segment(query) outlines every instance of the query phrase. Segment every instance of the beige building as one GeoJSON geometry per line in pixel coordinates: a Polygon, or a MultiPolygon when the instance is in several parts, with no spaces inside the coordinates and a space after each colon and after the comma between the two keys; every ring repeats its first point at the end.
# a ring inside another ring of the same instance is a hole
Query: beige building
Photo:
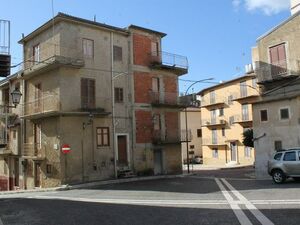
{"type": "Polygon", "coordinates": [[[4,113],[0,115],[8,115],[8,129],[5,128],[5,121],[2,117],[2,147],[0,151],[0,190],[27,189],[38,187],[54,187],[59,185],[85,182],[115,178],[121,176],[159,174],[182,173],[179,114],[180,105],[178,99],[178,76],[188,73],[187,57],[162,52],[161,39],[167,34],[132,25],[127,28],[120,28],[59,13],[55,18],[50,20],[19,41],[23,45],[24,63],[22,71],[0,82],[3,105],[11,104],[10,92],[17,88],[22,92],[21,102],[16,109],[9,109],[8,114],[4,113]],[[67,144],[71,147],[71,152],[65,155],[61,148],[67,144]],[[164,59],[171,56],[172,63],[164,59]]]}
{"type": "Polygon", "coordinates": [[[300,146],[300,129],[299,125],[300,99],[300,84],[299,80],[300,70],[300,48],[299,37],[300,33],[299,24],[300,23],[299,0],[291,1],[292,16],[280,24],[269,31],[264,35],[258,38],[257,43],[257,47],[253,49],[253,61],[256,65],[256,72],[259,84],[262,90],[262,95],[259,101],[253,105],[253,114],[254,132],[256,155],[256,178],[270,177],[267,173],[267,168],[268,160],[277,149],[288,148],[300,146]]]}
{"type": "Polygon", "coordinates": [[[252,128],[252,102],[256,100],[259,94],[256,82],[256,77],[252,72],[244,76],[207,88],[199,92],[201,96],[201,115],[203,163],[207,165],[222,165],[235,164],[248,165],[253,163],[255,155],[254,149],[243,145],[243,132],[247,129],[252,128]]]}

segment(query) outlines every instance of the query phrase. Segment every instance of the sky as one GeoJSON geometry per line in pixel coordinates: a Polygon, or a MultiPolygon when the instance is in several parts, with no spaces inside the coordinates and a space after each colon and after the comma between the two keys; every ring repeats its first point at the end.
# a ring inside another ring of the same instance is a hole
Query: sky
{"type": "MultiPolygon", "coordinates": [[[[251,63],[251,47],[255,46],[257,38],[290,16],[290,0],[146,0],[53,0],[54,14],[62,12],[87,19],[93,20],[95,15],[98,22],[120,27],[126,27],[131,24],[138,25],[166,33],[167,35],[162,42],[162,50],[168,52],[189,57],[189,70],[188,74],[180,77],[180,92],[184,92],[191,83],[181,80],[199,80],[209,78],[214,78],[213,82],[225,81],[243,75],[245,64],[251,63]]],[[[22,32],[26,35],[47,21],[52,18],[52,0],[0,0],[1,10],[0,19],[11,20],[11,46],[12,64],[22,62],[22,47],[17,43],[21,38],[22,32]]],[[[197,92],[206,87],[214,85],[210,83],[200,83],[192,87],[190,92],[197,92]]]]}

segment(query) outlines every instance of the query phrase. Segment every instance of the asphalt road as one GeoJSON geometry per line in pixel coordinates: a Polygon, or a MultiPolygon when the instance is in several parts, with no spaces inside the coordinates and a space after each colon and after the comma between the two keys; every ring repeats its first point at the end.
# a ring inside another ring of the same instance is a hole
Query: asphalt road
{"type": "Polygon", "coordinates": [[[135,182],[100,186],[91,189],[87,189],[53,192],[26,193],[0,196],[0,225],[80,225],[108,225],[112,224],[121,225],[146,225],[150,224],[161,225],[169,225],[219,224],[224,225],[247,224],[269,224],[296,225],[300,224],[300,183],[290,181],[282,185],[273,184],[271,180],[255,180],[251,178],[252,168],[225,171],[200,171],[195,175],[187,177],[135,182]]]}

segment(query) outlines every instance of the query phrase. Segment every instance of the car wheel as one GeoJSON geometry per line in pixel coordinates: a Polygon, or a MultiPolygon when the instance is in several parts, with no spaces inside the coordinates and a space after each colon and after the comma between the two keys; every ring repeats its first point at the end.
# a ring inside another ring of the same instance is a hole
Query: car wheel
{"type": "Polygon", "coordinates": [[[278,184],[279,184],[283,183],[286,179],[286,175],[280,170],[275,170],[272,174],[273,181],[278,184]]]}

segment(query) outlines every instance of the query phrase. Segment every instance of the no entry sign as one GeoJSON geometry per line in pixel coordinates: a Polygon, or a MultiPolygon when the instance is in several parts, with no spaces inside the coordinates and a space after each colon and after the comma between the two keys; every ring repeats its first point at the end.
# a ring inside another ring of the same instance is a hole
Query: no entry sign
{"type": "Polygon", "coordinates": [[[71,152],[71,148],[70,145],[66,144],[63,144],[61,148],[63,154],[67,154],[71,152]]]}

